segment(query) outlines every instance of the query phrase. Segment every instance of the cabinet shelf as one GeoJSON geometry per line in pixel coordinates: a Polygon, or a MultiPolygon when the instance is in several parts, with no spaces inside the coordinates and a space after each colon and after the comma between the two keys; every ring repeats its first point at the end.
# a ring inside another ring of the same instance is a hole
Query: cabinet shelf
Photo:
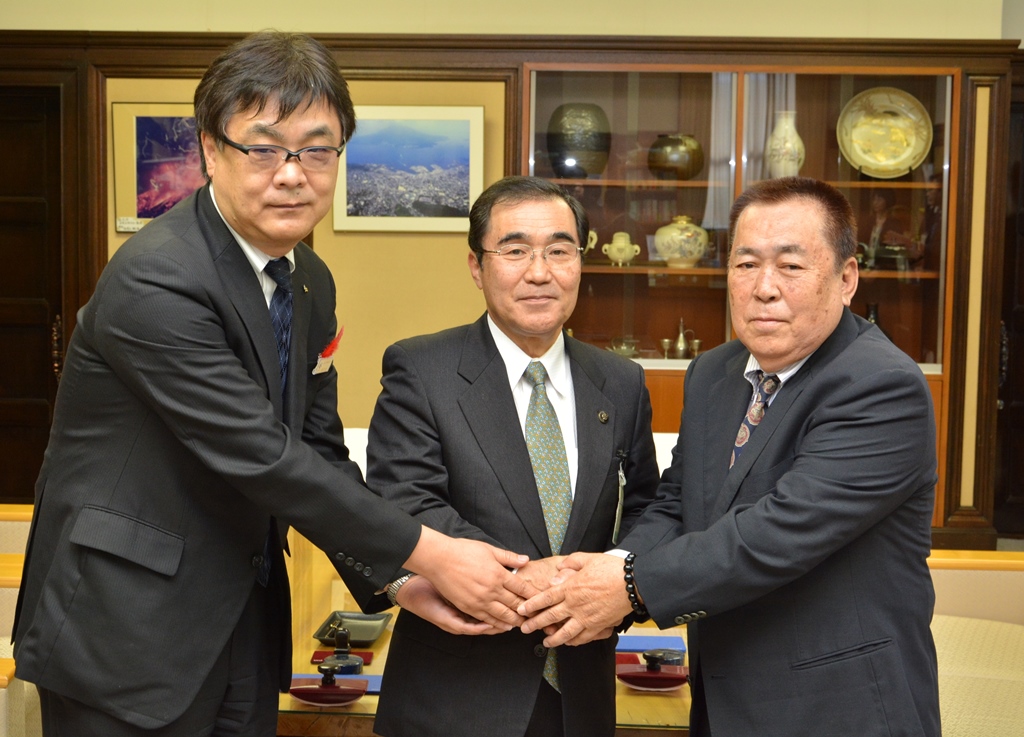
{"type": "Polygon", "coordinates": [[[574,179],[553,177],[549,180],[563,186],[602,187],[616,187],[636,189],[667,190],[689,188],[707,189],[712,188],[725,188],[729,186],[726,182],[710,182],[706,180],[675,180],[653,179],[574,179]]]}
{"type": "Polygon", "coordinates": [[[603,264],[597,263],[595,264],[585,264],[582,269],[583,273],[592,274],[635,275],[659,275],[663,274],[685,276],[723,276],[727,273],[725,268],[709,268],[697,267],[687,268],[671,267],[652,264],[643,264],[619,266],[609,263],[603,264]]]}
{"type": "Polygon", "coordinates": [[[891,270],[871,270],[861,269],[859,273],[860,279],[894,279],[917,280],[937,280],[941,277],[939,271],[891,270]]]}

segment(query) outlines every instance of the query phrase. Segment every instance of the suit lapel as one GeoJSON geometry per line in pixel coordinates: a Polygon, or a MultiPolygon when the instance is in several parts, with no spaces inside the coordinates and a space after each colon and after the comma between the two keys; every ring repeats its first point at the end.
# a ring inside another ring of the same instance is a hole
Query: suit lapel
{"type": "MultiPolygon", "coordinates": [[[[810,385],[820,368],[827,365],[856,338],[858,331],[856,322],[849,310],[845,310],[835,330],[798,371],[785,384],[776,398],[768,407],[761,422],[753,433],[734,467],[728,471],[721,493],[716,497],[707,523],[711,523],[726,513],[735,498],[741,484],[777,429],[785,422],[789,411],[806,387],[810,385]]],[[[747,390],[746,401],[748,406],[752,395],[752,386],[743,378],[747,390]]],[[[736,426],[737,430],[744,410],[737,415],[736,426]]],[[[739,369],[741,375],[747,356],[743,353],[743,362],[739,369]]],[[[727,374],[734,375],[735,368],[731,364],[727,374]]]]}
{"type": "MultiPolygon", "coordinates": [[[[710,388],[709,395],[717,400],[705,403],[705,411],[708,415],[706,426],[710,429],[705,438],[705,488],[712,491],[704,497],[705,524],[709,524],[722,515],[735,497],[742,476],[738,472],[738,468],[729,469],[728,465],[740,423],[747,410],[752,394],[752,387],[743,375],[748,355],[745,351],[727,361],[725,375],[710,388]]],[[[740,458],[741,462],[750,451],[749,443],[740,458]]]]}
{"type": "Polygon", "coordinates": [[[484,456],[492,468],[511,505],[542,556],[550,556],[551,552],[542,510],[531,464],[509,384],[507,370],[493,341],[484,316],[469,328],[457,372],[471,385],[459,399],[459,406],[484,456]]]}
{"type": "Polygon", "coordinates": [[[279,363],[275,339],[266,302],[257,277],[250,263],[214,207],[207,187],[198,193],[199,203],[199,221],[225,291],[245,327],[258,358],[270,399],[279,418],[283,416],[279,363]]]}
{"type": "Polygon", "coordinates": [[[582,351],[572,351],[573,340],[566,338],[567,357],[570,361],[575,399],[577,440],[578,444],[578,471],[571,513],[562,547],[565,552],[575,551],[580,545],[605,486],[608,468],[614,452],[614,435],[616,419],[616,406],[603,393],[605,377],[598,367],[590,361],[582,351]],[[603,412],[608,415],[603,423],[598,415],[603,412]]]}

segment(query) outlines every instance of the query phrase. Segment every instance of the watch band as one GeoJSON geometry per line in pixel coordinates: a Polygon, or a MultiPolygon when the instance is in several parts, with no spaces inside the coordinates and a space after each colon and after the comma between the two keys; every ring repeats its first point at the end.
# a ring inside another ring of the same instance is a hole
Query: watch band
{"type": "Polygon", "coordinates": [[[416,574],[414,573],[410,573],[404,575],[393,581],[386,587],[386,594],[388,599],[392,605],[398,605],[396,600],[398,592],[403,585],[416,574]]]}

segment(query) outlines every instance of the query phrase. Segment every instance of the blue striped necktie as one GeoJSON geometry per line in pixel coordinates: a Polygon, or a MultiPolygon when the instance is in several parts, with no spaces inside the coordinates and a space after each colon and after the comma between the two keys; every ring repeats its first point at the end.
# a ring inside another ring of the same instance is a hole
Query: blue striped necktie
{"type": "Polygon", "coordinates": [[[276,339],[280,366],[280,373],[282,393],[284,393],[287,378],[293,308],[293,294],[291,280],[291,271],[289,261],[284,257],[269,261],[264,270],[273,279],[277,286],[272,296],[269,307],[270,315],[276,339]]]}
{"type": "MultiPolygon", "coordinates": [[[[287,379],[293,309],[293,296],[290,264],[287,258],[282,257],[268,262],[264,269],[277,285],[270,302],[269,312],[275,335],[280,366],[280,374],[282,397],[284,396],[287,379]]],[[[257,570],[257,582],[264,587],[268,586],[272,557],[272,546],[269,538],[273,531],[269,531],[264,543],[262,558],[257,570]]],[[[270,524],[272,528],[276,524],[272,517],[270,524]]]]}

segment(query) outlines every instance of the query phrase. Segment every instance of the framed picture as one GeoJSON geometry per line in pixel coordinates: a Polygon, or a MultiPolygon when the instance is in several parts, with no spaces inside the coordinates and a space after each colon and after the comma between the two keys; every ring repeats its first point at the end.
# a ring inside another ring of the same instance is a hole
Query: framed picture
{"type": "Polygon", "coordinates": [[[117,232],[133,232],[153,218],[165,212],[206,182],[202,174],[192,105],[177,103],[116,103],[112,104],[115,217],[117,232]]]}
{"type": "Polygon", "coordinates": [[[349,231],[401,231],[468,232],[469,207],[483,189],[483,107],[411,106],[356,106],[358,127],[342,155],[334,203],[334,229],[349,231]]]}

